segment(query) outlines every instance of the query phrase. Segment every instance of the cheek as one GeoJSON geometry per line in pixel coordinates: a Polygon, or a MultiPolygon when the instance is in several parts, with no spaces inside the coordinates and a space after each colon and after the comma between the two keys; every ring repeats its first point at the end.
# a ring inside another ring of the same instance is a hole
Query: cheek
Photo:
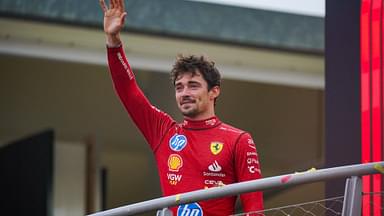
{"type": "Polygon", "coordinates": [[[179,92],[175,92],[175,98],[177,99],[181,97],[181,94],[179,92]]]}
{"type": "Polygon", "coordinates": [[[206,94],[201,94],[195,97],[198,102],[203,103],[204,103],[204,102],[209,100],[209,96],[206,94]]]}
{"type": "Polygon", "coordinates": [[[176,92],[175,97],[176,102],[179,102],[180,98],[180,97],[176,92]]]}

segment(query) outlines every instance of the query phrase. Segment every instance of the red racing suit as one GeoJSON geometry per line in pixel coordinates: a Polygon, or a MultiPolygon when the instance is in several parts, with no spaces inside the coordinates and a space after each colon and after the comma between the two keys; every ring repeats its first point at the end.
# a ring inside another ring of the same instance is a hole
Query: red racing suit
{"type": "MultiPolygon", "coordinates": [[[[144,136],[155,156],[158,168],[162,191],[164,196],[173,195],[185,192],[224,185],[233,183],[261,178],[260,168],[255,145],[251,137],[248,133],[221,122],[216,116],[202,121],[194,121],[186,120],[182,123],[176,123],[170,116],[151,105],[136,83],[134,75],[126,58],[122,47],[108,49],[108,62],[115,89],[123,104],[132,119],[144,136]]],[[[232,196],[189,204],[171,208],[174,215],[186,216],[199,215],[211,216],[216,215],[229,215],[234,213],[234,209],[236,197],[232,196]]],[[[244,212],[263,210],[262,192],[252,192],[240,195],[244,212]]]]}

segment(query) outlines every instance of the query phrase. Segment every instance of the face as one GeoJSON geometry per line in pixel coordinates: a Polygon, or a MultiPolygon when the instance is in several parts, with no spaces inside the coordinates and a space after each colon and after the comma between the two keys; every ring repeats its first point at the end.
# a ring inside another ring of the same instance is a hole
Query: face
{"type": "Polygon", "coordinates": [[[196,118],[208,116],[214,113],[214,100],[218,95],[218,86],[214,87],[208,92],[208,84],[204,79],[200,72],[195,75],[193,77],[191,73],[186,73],[181,75],[176,79],[175,83],[175,87],[176,101],[179,108],[183,115],[190,118],[196,118]]]}

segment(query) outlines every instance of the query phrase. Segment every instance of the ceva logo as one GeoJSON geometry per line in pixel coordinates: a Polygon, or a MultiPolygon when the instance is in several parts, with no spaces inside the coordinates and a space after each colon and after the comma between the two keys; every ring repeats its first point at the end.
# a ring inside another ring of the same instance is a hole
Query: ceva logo
{"type": "Polygon", "coordinates": [[[177,216],[203,216],[203,212],[201,207],[200,207],[198,203],[190,203],[192,204],[187,204],[181,205],[179,206],[177,212],[177,216]]]}
{"type": "Polygon", "coordinates": [[[181,151],[187,144],[187,139],[184,135],[180,135],[176,134],[169,140],[169,145],[172,150],[177,151],[181,151]]]}

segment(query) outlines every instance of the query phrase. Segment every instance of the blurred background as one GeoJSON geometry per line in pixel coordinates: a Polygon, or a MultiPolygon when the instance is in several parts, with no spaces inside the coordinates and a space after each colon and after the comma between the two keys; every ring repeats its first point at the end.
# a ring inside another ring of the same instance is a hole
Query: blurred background
{"type": "MultiPolygon", "coordinates": [[[[0,162],[3,168],[14,174],[12,178],[3,180],[3,195],[1,203],[9,203],[13,200],[14,206],[1,206],[24,216],[21,202],[30,202],[25,209],[28,213],[33,209],[41,213],[33,215],[80,215],[161,196],[159,181],[153,156],[143,137],[129,118],[114,92],[106,62],[105,38],[102,28],[102,14],[97,1],[55,0],[1,0],[0,5],[0,131],[0,162]],[[18,189],[10,187],[12,182],[18,182],[24,187],[18,189]]],[[[250,1],[253,5],[246,2],[159,0],[126,0],[127,18],[122,38],[128,59],[135,72],[139,84],[152,103],[178,120],[182,119],[174,101],[174,92],[169,77],[169,72],[177,54],[205,54],[215,61],[224,78],[221,95],[216,108],[221,120],[251,133],[256,143],[264,177],[306,170],[312,167],[321,168],[324,164],[324,1],[250,1]]],[[[317,183],[275,191],[266,191],[265,204],[266,208],[324,198],[324,183],[317,183]]]]}

